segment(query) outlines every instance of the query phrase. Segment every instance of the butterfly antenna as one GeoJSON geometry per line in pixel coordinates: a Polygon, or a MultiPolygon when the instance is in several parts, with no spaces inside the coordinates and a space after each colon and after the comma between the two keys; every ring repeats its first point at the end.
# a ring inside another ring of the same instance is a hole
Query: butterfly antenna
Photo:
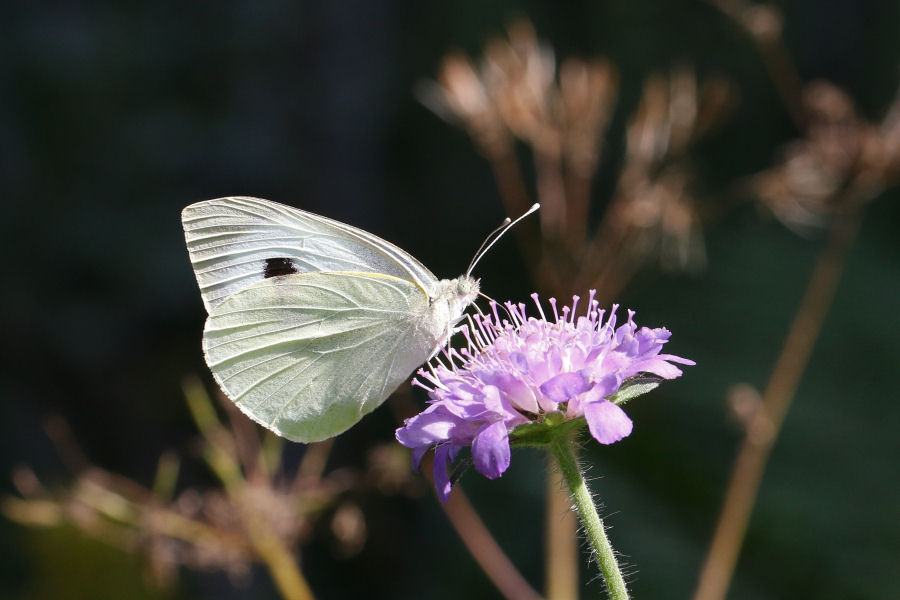
{"type": "Polygon", "coordinates": [[[505,219],[504,223],[488,235],[485,240],[479,248],[466,271],[466,275],[470,276],[476,265],[487,252],[506,232],[523,219],[528,216],[537,211],[540,207],[540,203],[535,203],[524,213],[511,222],[509,218],[505,219]]]}
{"type": "Polygon", "coordinates": [[[485,248],[485,247],[495,236],[499,237],[505,228],[511,224],[511,219],[507,216],[500,225],[488,234],[475,253],[466,272],[468,276],[471,272],[474,264],[479,256],[485,248]]]}

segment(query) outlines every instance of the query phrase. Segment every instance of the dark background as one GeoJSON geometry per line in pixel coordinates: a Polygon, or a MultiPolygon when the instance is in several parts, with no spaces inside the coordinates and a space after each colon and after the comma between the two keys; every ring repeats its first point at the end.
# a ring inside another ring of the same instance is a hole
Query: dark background
{"type": "MultiPolygon", "coordinates": [[[[181,378],[194,372],[212,384],[199,347],[204,314],[184,246],[178,212],[194,200],[241,194],[269,198],[353,223],[401,245],[442,277],[461,273],[481,238],[504,216],[490,170],[463,133],[416,103],[413,86],[434,75],[444,52],[457,47],[475,53],[516,15],[527,15],[560,55],[607,56],[619,69],[622,89],[608,141],[615,162],[625,121],[636,105],[644,75],[684,63],[735,82],[741,102],[721,130],[701,144],[693,159],[704,194],[727,201],[731,182],[772,165],[779,146],[797,135],[751,42],[733,23],[702,1],[320,3],[272,1],[257,2],[7,3],[0,11],[0,177],[2,249],[0,473],[29,463],[52,488],[70,481],[40,427],[46,414],[61,413],[95,463],[149,485],[160,453],[169,448],[187,456],[195,433],[181,394],[181,378]]],[[[635,431],[623,444],[587,450],[593,488],[603,500],[615,547],[626,557],[636,598],[687,598],[693,589],[741,432],[728,418],[725,391],[738,381],[763,386],[822,243],[819,235],[803,239],[749,206],[729,212],[706,231],[709,268],[697,277],[644,273],[621,297],[642,324],[674,330],[671,352],[698,360],[683,378],[630,405],[635,431]]],[[[730,598],[900,598],[899,412],[895,389],[900,350],[900,254],[896,189],[872,205],[764,481],[730,598]]],[[[490,598],[497,595],[460,544],[430,495],[369,507],[370,538],[360,555],[342,562],[317,543],[303,549],[305,571],[318,597],[490,598]]],[[[276,593],[260,570],[245,588],[232,590],[223,575],[184,572],[175,590],[145,589],[138,561],[67,529],[35,531],[0,519],[0,598],[272,598],[276,593]]],[[[900,61],[900,5],[891,1],[812,0],[784,4],[786,41],[804,79],[826,78],[849,90],[866,116],[878,120],[896,92],[900,61]]],[[[504,478],[491,482],[470,473],[462,483],[510,558],[538,589],[542,586],[543,456],[520,450],[504,478]]],[[[482,289],[496,298],[525,299],[533,287],[514,243],[505,243],[481,263],[482,289]]],[[[366,443],[391,440],[395,423],[381,410],[336,442],[334,464],[352,463],[366,443]]],[[[186,467],[179,486],[209,484],[202,466],[186,467]]],[[[591,567],[581,569],[588,598],[602,594],[591,567]]],[[[612,172],[597,182],[595,200],[600,206],[608,197],[612,172]]]]}

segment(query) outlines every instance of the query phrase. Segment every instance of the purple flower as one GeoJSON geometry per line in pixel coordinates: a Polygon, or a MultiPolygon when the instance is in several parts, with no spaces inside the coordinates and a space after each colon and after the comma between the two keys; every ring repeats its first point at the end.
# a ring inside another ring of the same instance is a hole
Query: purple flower
{"type": "Polygon", "coordinates": [[[609,399],[630,379],[642,373],[672,380],[683,373],[671,363],[696,364],[687,359],[659,352],[672,334],[666,328],[638,328],[633,320],[634,312],[629,310],[627,321],[617,328],[616,305],[605,320],[605,311],[600,311],[591,290],[585,316],[575,316],[579,297],[573,297],[572,309],[567,306],[558,311],[555,299],[550,299],[554,320],[548,322],[536,294],[531,295],[541,318],[527,317],[524,304],[505,303],[511,320],[501,319],[496,303],[491,303],[492,315],[475,315],[463,330],[468,347],[444,353],[449,366],[437,359],[417,373],[421,378],[412,382],[428,390],[430,406],[396,430],[397,441],[413,450],[413,466],[418,469],[426,450],[435,447],[434,480],[440,499],[446,502],[452,485],[447,468],[462,448],[470,446],[475,469],[490,479],[500,477],[510,465],[510,432],[520,425],[542,422],[546,414],[561,413],[567,421],[584,417],[592,436],[603,445],[618,441],[631,434],[632,422],[621,408],[609,399]]]}

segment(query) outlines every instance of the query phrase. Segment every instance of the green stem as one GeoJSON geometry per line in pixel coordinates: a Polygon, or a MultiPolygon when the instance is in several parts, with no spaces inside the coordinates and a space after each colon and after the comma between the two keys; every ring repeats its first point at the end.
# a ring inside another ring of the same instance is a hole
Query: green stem
{"type": "Polygon", "coordinates": [[[595,557],[606,584],[610,600],[628,600],[628,594],[624,580],[618,566],[614,551],[606,535],[602,521],[598,514],[577,462],[572,446],[572,435],[560,435],[553,438],[550,447],[560,467],[561,471],[570,490],[582,524],[595,552],[595,557]]]}

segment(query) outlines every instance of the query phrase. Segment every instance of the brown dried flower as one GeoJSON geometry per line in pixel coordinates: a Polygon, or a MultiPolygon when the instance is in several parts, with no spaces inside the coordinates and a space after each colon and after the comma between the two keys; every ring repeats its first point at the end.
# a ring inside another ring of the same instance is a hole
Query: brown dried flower
{"type": "Polygon", "coordinates": [[[855,183],[882,185],[897,178],[900,161],[900,102],[896,101],[881,124],[874,125],[859,116],[849,95],[831,83],[816,80],[805,87],[802,101],[809,121],[803,138],[789,143],[782,151],[783,157],[780,164],[755,176],[752,184],[761,202],[785,225],[801,232],[814,227],[824,226],[839,207],[843,192],[855,183]]]}

